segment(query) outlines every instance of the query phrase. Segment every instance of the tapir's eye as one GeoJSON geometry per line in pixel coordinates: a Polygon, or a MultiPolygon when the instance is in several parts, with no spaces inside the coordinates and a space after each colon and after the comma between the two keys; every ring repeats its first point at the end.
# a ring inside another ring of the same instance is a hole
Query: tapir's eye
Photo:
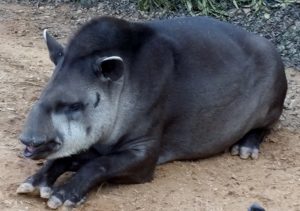
{"type": "Polygon", "coordinates": [[[70,105],[68,109],[70,112],[74,112],[82,110],[84,106],[83,105],[82,103],[74,103],[70,105]]]}
{"type": "Polygon", "coordinates": [[[83,110],[84,108],[84,107],[83,103],[82,103],[79,102],[70,104],[66,103],[58,103],[56,106],[55,111],[59,113],[70,113],[83,110]]]}

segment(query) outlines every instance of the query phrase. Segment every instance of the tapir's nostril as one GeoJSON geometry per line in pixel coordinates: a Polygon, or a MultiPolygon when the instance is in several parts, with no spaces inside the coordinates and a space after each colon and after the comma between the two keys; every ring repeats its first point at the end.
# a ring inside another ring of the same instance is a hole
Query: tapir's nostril
{"type": "Polygon", "coordinates": [[[20,136],[20,138],[19,138],[21,142],[25,145],[29,146],[33,146],[35,147],[45,143],[47,140],[46,138],[40,137],[30,137],[20,136]]]}
{"type": "Polygon", "coordinates": [[[19,139],[21,142],[22,143],[25,145],[30,145],[31,143],[31,141],[27,139],[22,138],[20,137],[19,139]]]}

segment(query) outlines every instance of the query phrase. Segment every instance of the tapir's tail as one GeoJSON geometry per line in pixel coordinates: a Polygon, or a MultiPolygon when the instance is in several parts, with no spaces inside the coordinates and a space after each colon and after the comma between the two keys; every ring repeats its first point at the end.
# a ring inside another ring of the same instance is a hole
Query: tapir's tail
{"type": "Polygon", "coordinates": [[[258,203],[253,203],[248,209],[248,211],[267,211],[265,209],[261,207],[258,203]]]}

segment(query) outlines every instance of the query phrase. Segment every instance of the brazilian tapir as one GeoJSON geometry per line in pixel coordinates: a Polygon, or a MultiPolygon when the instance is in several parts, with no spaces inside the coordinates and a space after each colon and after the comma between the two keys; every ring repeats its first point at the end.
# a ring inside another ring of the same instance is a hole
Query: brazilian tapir
{"type": "Polygon", "coordinates": [[[51,60],[55,65],[53,75],[29,113],[20,140],[26,146],[24,154],[27,158],[48,160],[38,172],[26,180],[18,189],[17,193],[27,193],[39,188],[41,197],[48,198],[48,207],[56,208],[63,204],[67,206],[74,206],[82,201],[91,188],[105,181],[116,183],[143,183],[151,180],[156,165],[176,160],[189,160],[209,157],[230,148],[233,155],[238,155],[242,158],[257,158],[260,144],[268,130],[279,118],[282,112],[287,86],[283,63],[272,44],[262,37],[247,32],[236,26],[206,17],[194,17],[136,23],[110,17],[101,17],[92,20],[79,29],[65,47],[61,45],[45,31],[44,38],[47,44],[51,60]],[[66,183],[53,188],[56,179],[66,171],[76,172],[66,183]]]}

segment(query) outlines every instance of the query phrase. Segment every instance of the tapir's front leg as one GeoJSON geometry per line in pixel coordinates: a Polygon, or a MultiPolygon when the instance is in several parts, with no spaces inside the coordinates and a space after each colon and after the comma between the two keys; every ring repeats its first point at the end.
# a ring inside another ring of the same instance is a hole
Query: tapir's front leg
{"type": "Polygon", "coordinates": [[[76,155],[69,157],[46,161],[42,168],[38,170],[35,174],[27,178],[17,189],[17,193],[24,194],[33,192],[37,189],[39,189],[40,195],[43,198],[49,198],[52,192],[52,187],[58,177],[67,171],[77,171],[81,166],[89,161],[94,158],[100,155],[90,150],[86,152],[76,155]]]}
{"type": "Polygon", "coordinates": [[[120,149],[109,155],[99,157],[83,165],[69,181],[63,185],[58,187],[54,191],[47,204],[51,208],[55,209],[63,204],[66,206],[73,206],[83,201],[84,197],[89,191],[93,187],[105,181],[121,183],[140,183],[152,180],[152,178],[155,166],[157,161],[159,148],[154,140],[145,140],[135,142],[126,146],[125,148],[120,149]]]}

